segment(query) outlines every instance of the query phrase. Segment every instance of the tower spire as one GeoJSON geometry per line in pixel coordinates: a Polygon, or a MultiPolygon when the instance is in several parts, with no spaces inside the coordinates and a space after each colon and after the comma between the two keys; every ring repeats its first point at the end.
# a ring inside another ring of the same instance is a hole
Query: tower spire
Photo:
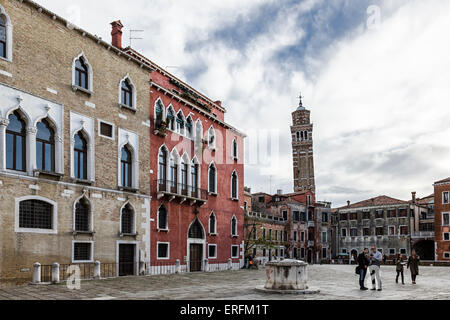
{"type": "Polygon", "coordinates": [[[303,104],[302,101],[303,97],[300,91],[300,94],[298,98],[299,98],[299,108],[303,108],[303,104]]]}

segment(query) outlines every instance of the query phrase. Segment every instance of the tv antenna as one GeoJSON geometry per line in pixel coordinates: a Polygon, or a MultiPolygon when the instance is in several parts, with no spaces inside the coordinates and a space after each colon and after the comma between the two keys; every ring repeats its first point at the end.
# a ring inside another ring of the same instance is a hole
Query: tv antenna
{"type": "Polygon", "coordinates": [[[133,33],[142,32],[144,32],[144,30],[131,29],[130,32],[130,38],[129,36],[130,43],[130,47],[132,47],[132,40],[141,40],[144,38],[138,37],[133,37],[133,33]]]}

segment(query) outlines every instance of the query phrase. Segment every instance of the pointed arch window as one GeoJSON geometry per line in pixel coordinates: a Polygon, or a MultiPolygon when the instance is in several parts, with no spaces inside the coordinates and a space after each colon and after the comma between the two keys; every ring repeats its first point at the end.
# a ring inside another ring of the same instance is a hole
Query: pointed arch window
{"type": "Polygon", "coordinates": [[[217,175],[216,168],[214,164],[211,164],[209,168],[209,192],[215,194],[217,193],[217,188],[216,181],[217,175]]]}
{"type": "Polygon", "coordinates": [[[83,57],[81,57],[76,60],[75,65],[75,85],[84,89],[89,90],[89,71],[88,66],[85,61],[83,57]]]}
{"type": "Polygon", "coordinates": [[[159,99],[156,103],[155,110],[155,127],[157,128],[161,128],[163,122],[164,116],[164,108],[161,101],[159,99]]]}
{"type": "Polygon", "coordinates": [[[189,165],[183,160],[181,164],[181,181],[182,193],[183,195],[187,195],[188,191],[188,179],[189,165]]]}
{"type": "Polygon", "coordinates": [[[133,89],[132,84],[131,84],[129,79],[127,78],[121,82],[121,104],[122,104],[129,107],[134,108],[133,101],[133,89]]]}
{"type": "Polygon", "coordinates": [[[74,148],[74,173],[76,179],[87,180],[87,143],[81,132],[79,132],[74,136],[75,141],[74,148]]]}
{"type": "Polygon", "coordinates": [[[238,159],[238,145],[236,139],[234,139],[232,145],[232,151],[233,157],[235,160],[238,159]]]}
{"type": "Polygon", "coordinates": [[[122,148],[121,155],[121,181],[122,187],[132,188],[132,154],[127,145],[122,148]]]}
{"type": "Polygon", "coordinates": [[[6,59],[7,57],[7,32],[7,23],[6,18],[4,15],[0,15],[0,56],[6,59]]]}
{"type": "Polygon", "coordinates": [[[170,180],[171,192],[173,193],[177,193],[178,179],[178,165],[173,157],[171,157],[170,160],[170,180]]]}
{"type": "Polygon", "coordinates": [[[191,117],[189,116],[186,121],[186,130],[185,128],[186,133],[186,137],[187,137],[191,139],[193,138],[193,122],[191,117]]]}
{"type": "Polygon", "coordinates": [[[168,213],[166,208],[163,204],[158,210],[158,229],[161,230],[168,230],[168,213]]]}
{"type": "Polygon", "coordinates": [[[169,107],[167,114],[167,128],[170,130],[174,131],[175,129],[175,115],[173,109],[169,107]]]}
{"type": "Polygon", "coordinates": [[[134,219],[135,219],[134,215],[134,211],[131,205],[127,204],[122,210],[121,215],[121,233],[124,234],[135,234],[135,228],[134,219]]]}
{"type": "Polygon", "coordinates": [[[161,148],[159,152],[159,155],[158,160],[159,158],[158,175],[159,183],[160,185],[165,184],[165,183],[167,179],[166,175],[167,173],[166,168],[167,170],[167,151],[163,148],[161,148]]]}
{"type": "Polygon", "coordinates": [[[185,124],[183,116],[181,112],[181,111],[177,114],[176,123],[176,132],[181,135],[183,135],[185,130],[185,124]]]}
{"type": "Polygon", "coordinates": [[[233,237],[238,236],[237,231],[237,221],[236,217],[233,217],[231,221],[231,234],[233,237]]]}
{"type": "Polygon", "coordinates": [[[211,235],[215,235],[217,234],[216,225],[216,217],[213,211],[210,216],[209,223],[209,231],[211,235]]]}
{"type": "Polygon", "coordinates": [[[90,206],[87,200],[83,198],[75,204],[75,231],[83,232],[87,232],[91,231],[90,214],[90,206]]]}
{"type": "Polygon", "coordinates": [[[39,123],[37,125],[36,148],[36,159],[37,169],[41,171],[50,172],[55,172],[55,141],[54,130],[52,129],[48,120],[44,119],[39,123]]]}
{"type": "Polygon", "coordinates": [[[238,199],[238,177],[236,172],[234,171],[231,178],[231,198],[234,199],[238,199]]]}
{"type": "Polygon", "coordinates": [[[197,218],[191,226],[188,233],[188,237],[194,239],[204,239],[204,235],[203,228],[198,219],[197,218]]]}
{"type": "Polygon", "coordinates": [[[19,113],[17,111],[10,115],[8,119],[9,123],[6,129],[6,168],[10,170],[26,172],[26,123],[22,119],[19,113]]]}
{"type": "Polygon", "coordinates": [[[216,140],[215,131],[213,127],[211,127],[208,132],[208,144],[210,148],[215,149],[216,147],[216,140]]]}

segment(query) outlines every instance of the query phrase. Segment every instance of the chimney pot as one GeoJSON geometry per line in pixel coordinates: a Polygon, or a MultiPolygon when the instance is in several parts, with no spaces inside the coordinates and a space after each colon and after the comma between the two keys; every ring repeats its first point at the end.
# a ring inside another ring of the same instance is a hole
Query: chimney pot
{"type": "Polygon", "coordinates": [[[350,206],[351,204],[351,202],[349,201],[347,201],[347,206],[350,206]]]}
{"type": "Polygon", "coordinates": [[[412,200],[414,204],[416,201],[416,192],[412,192],[412,200]]]}
{"type": "Polygon", "coordinates": [[[277,189],[277,195],[282,195],[283,194],[283,190],[279,189],[278,191],[277,189]]]}
{"type": "Polygon", "coordinates": [[[112,38],[112,45],[117,48],[122,49],[122,31],[123,25],[119,19],[118,21],[111,22],[112,28],[111,34],[112,38]]]}

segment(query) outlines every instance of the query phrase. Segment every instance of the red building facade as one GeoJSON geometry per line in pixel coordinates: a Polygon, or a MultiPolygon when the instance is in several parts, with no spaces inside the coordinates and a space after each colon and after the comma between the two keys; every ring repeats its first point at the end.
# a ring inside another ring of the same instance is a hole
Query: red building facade
{"type": "MultiPolygon", "coordinates": [[[[150,120],[148,124],[151,130],[150,151],[151,214],[150,229],[150,266],[180,266],[183,271],[205,271],[208,265],[231,265],[236,269],[243,263],[244,215],[244,134],[224,122],[226,110],[220,101],[213,101],[161,68],[129,47],[122,50],[156,69],[150,75],[150,120]]],[[[121,23],[113,23],[113,43],[117,46],[121,44],[121,23]]]]}
{"type": "Polygon", "coordinates": [[[436,257],[436,261],[443,261],[447,262],[450,261],[450,178],[449,178],[434,183],[435,196],[434,200],[435,200],[434,206],[435,212],[435,227],[436,257]]]}

